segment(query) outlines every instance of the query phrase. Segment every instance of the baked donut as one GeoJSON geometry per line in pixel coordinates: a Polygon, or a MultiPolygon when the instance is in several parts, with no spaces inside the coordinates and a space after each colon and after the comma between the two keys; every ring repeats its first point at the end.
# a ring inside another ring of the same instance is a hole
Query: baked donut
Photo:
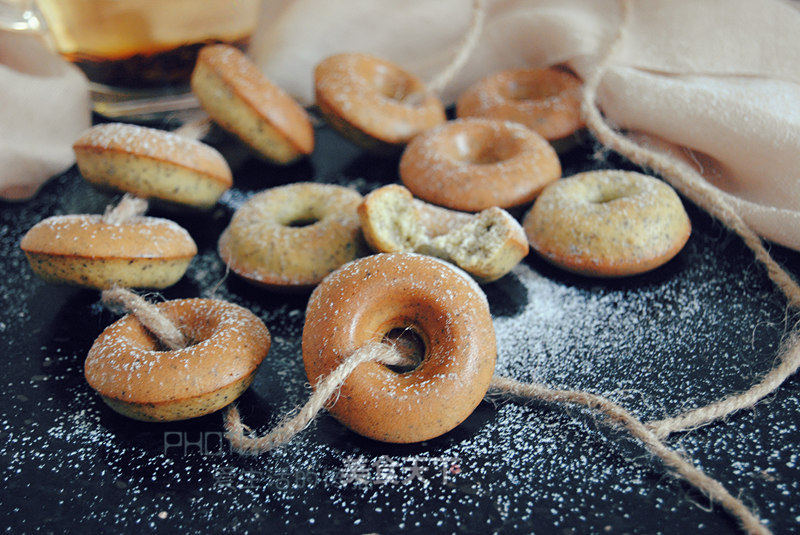
{"type": "Polygon", "coordinates": [[[200,52],[191,79],[191,86],[202,107],[215,122],[238,138],[265,158],[279,164],[288,164],[301,157],[312,153],[314,145],[314,132],[306,111],[281,89],[269,81],[256,66],[238,49],[229,45],[219,44],[204,47],[200,52]]]}
{"type": "Polygon", "coordinates": [[[313,292],[308,305],[302,339],[302,351],[306,374],[312,386],[328,375],[347,357],[368,342],[389,339],[399,330],[407,329],[415,333],[424,349],[421,364],[411,371],[401,372],[376,362],[361,363],[343,384],[330,411],[335,418],[358,434],[384,442],[407,443],[431,439],[453,429],[469,416],[485,394],[494,371],[496,348],[494,329],[485,295],[471,278],[458,268],[432,257],[406,253],[373,255],[350,263],[330,275],[313,292]]]}
{"type": "Polygon", "coordinates": [[[125,287],[164,288],[176,283],[184,274],[190,262],[197,252],[197,247],[188,232],[174,222],[164,219],[148,217],[133,217],[121,223],[109,223],[101,215],[65,215],[50,217],[38,223],[25,234],[20,244],[34,272],[49,282],[58,282],[102,289],[117,285],[125,287]]]}
{"type": "Polygon", "coordinates": [[[411,141],[402,156],[399,169],[402,182],[415,196],[432,203],[452,209],[475,212],[494,206],[508,209],[526,204],[532,201],[546,185],[558,179],[561,174],[560,162],[554,150],[541,136],[517,123],[483,119],[461,119],[452,121],[421,134],[411,141]]]}
{"type": "Polygon", "coordinates": [[[528,254],[528,244],[524,231],[514,218],[503,209],[492,207],[474,215],[443,209],[414,199],[407,189],[399,185],[388,185],[372,192],[365,197],[359,208],[362,231],[368,244],[375,252],[416,252],[433,256],[452,262],[481,282],[492,282],[506,274],[528,254]]]}
{"type": "Polygon", "coordinates": [[[525,218],[523,224],[531,246],[546,260],[566,270],[584,275],[602,277],[618,277],[642,273],[653,269],[669,261],[683,248],[691,232],[690,221],[678,196],[672,188],[662,181],[639,173],[614,170],[581,173],[561,180],[547,187],[525,218]]]}
{"type": "Polygon", "coordinates": [[[232,271],[250,282],[275,289],[302,290],[315,286],[331,271],[365,253],[357,212],[362,196],[354,190],[336,185],[313,183],[296,183],[266,190],[252,197],[236,211],[230,224],[222,234],[218,244],[219,254],[232,271]]]}
{"type": "Polygon", "coordinates": [[[395,154],[417,134],[445,121],[444,107],[440,99],[426,88],[422,81],[393,63],[364,54],[349,53],[331,56],[319,63],[314,70],[316,102],[320,110],[331,126],[353,142],[372,152],[388,154],[395,154]]]}
{"type": "Polygon", "coordinates": [[[170,132],[123,123],[107,123],[97,125],[87,130],[73,145],[79,170],[84,178],[95,185],[129,192],[143,198],[155,198],[205,209],[214,205],[222,194],[232,186],[232,174],[225,160],[215,149],[198,141],[180,136],[170,132]]]}
{"type": "Polygon", "coordinates": [[[465,91],[457,100],[457,114],[458,118],[477,117],[513,121],[524,125],[533,130],[549,141],[557,149],[567,149],[575,139],[574,135],[585,126],[581,114],[581,80],[562,68],[552,67],[543,69],[524,69],[503,71],[484,78],[465,91]]]}
{"type": "Polygon", "coordinates": [[[209,299],[179,299],[156,305],[193,344],[183,349],[166,350],[133,315],[126,315],[103,331],[91,347],[85,363],[85,377],[89,384],[113,410],[130,418],[145,421],[172,421],[198,417],[215,411],[231,403],[249,387],[259,365],[267,354],[271,342],[269,332],[259,318],[244,308],[224,301],[209,299]]]}

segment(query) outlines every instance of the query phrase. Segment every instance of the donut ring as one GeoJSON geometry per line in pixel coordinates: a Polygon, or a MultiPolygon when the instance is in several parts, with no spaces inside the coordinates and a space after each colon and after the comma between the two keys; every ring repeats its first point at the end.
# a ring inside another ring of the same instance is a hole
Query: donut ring
{"type": "Polygon", "coordinates": [[[551,67],[544,69],[526,69],[503,71],[482,79],[463,93],[457,101],[457,114],[458,118],[471,117],[478,117],[518,122],[533,130],[556,146],[563,143],[585,125],[581,115],[581,80],[570,72],[558,67],[551,67]]]}
{"type": "Polygon", "coordinates": [[[406,253],[373,255],[348,264],[326,278],[313,292],[307,308],[302,340],[303,358],[308,379],[314,386],[355,350],[371,340],[381,340],[394,329],[410,328],[420,338],[425,348],[421,365],[403,374],[376,362],[364,363],[357,367],[343,384],[335,403],[329,410],[336,419],[358,434],[384,442],[403,443],[417,442],[436,437],[454,428],[469,416],[485,395],[494,370],[496,355],[495,335],[486,298],[475,282],[458,268],[434,258],[406,253]]]}
{"type": "Polygon", "coordinates": [[[97,125],[87,130],[73,145],[78,167],[82,176],[96,186],[126,191],[143,198],[154,198],[205,209],[214,205],[222,194],[232,186],[232,174],[225,160],[215,149],[198,141],[160,130],[122,123],[107,123],[97,125]]]}
{"type": "Polygon", "coordinates": [[[546,188],[525,218],[523,224],[531,246],[548,261],[569,271],[584,275],[602,277],[620,277],[642,273],[654,269],[670,260],[683,248],[691,232],[690,221],[680,200],[674,190],[662,181],[640,173],[611,170],[581,173],[559,181],[546,188]]]}
{"type": "Polygon", "coordinates": [[[34,272],[47,281],[104,289],[115,285],[143,288],[165,288],[177,282],[184,274],[198,248],[186,230],[170,220],[148,217],[135,217],[118,224],[107,223],[101,215],[66,215],[50,217],[38,223],[25,234],[20,244],[34,272]]]}
{"type": "Polygon", "coordinates": [[[155,305],[195,344],[180,350],[164,351],[157,341],[133,315],[127,315],[105,329],[95,341],[88,354],[85,365],[85,377],[89,384],[113,410],[131,418],[144,421],[172,421],[198,417],[215,411],[231,403],[249,387],[259,365],[268,352],[271,342],[269,332],[260,319],[246,309],[227,302],[210,299],[180,299],[155,305]]]}
{"type": "Polygon", "coordinates": [[[218,245],[219,254],[232,271],[250,282],[276,289],[291,289],[304,290],[314,286],[333,270],[365,253],[365,247],[361,234],[357,210],[362,198],[358,192],[341,186],[313,183],[296,183],[267,190],[252,197],[236,211],[228,228],[222,233],[218,245]]]}
{"type": "Polygon", "coordinates": [[[203,108],[216,123],[236,136],[262,156],[276,163],[285,165],[313,152],[314,136],[312,125],[306,111],[281,89],[269,81],[256,66],[238,48],[223,44],[204,47],[200,52],[191,80],[192,89],[203,108]]]}
{"type": "Polygon", "coordinates": [[[405,145],[417,134],[445,121],[444,107],[440,99],[426,88],[422,81],[393,63],[364,54],[339,54],[327,58],[317,65],[314,72],[316,103],[330,125],[344,136],[364,148],[377,153],[394,154],[405,145]]]}
{"type": "Polygon", "coordinates": [[[495,206],[507,209],[526,204],[532,201],[546,185],[558,179],[561,174],[560,162],[554,150],[542,137],[519,124],[485,119],[459,119],[445,124],[419,135],[411,141],[402,156],[399,171],[402,182],[417,197],[429,202],[455,210],[475,212],[495,206]]]}

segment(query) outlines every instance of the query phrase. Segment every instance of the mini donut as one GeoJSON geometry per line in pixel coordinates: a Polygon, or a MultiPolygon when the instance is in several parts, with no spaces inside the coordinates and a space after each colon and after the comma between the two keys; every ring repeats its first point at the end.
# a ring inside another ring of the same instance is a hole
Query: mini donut
{"type": "Polygon", "coordinates": [[[528,254],[528,243],[523,229],[511,215],[499,208],[493,207],[474,215],[443,209],[414,199],[407,189],[399,185],[388,185],[372,192],[365,197],[359,208],[362,231],[368,244],[375,252],[416,252],[437,257],[455,264],[481,282],[491,282],[505,275],[528,254]]]}
{"type": "Polygon", "coordinates": [[[95,185],[129,192],[143,198],[155,198],[204,209],[213,206],[219,198],[232,184],[232,174],[225,160],[215,149],[198,141],[160,130],[122,123],[106,123],[94,126],[85,132],[73,145],[79,170],[85,179],[95,185]]]}
{"type": "Polygon", "coordinates": [[[463,93],[457,101],[457,114],[458,118],[477,117],[513,121],[524,125],[538,133],[557,148],[568,148],[568,142],[584,125],[581,113],[581,79],[560,67],[551,67],[543,69],[526,69],[503,71],[482,79],[463,93]]]}
{"type": "Polygon", "coordinates": [[[238,138],[265,158],[279,164],[288,164],[301,157],[312,153],[314,146],[314,132],[306,111],[281,89],[269,81],[256,66],[238,49],[228,45],[219,44],[205,47],[200,51],[191,79],[191,86],[202,107],[215,122],[238,138]]]}
{"type": "Polygon", "coordinates": [[[443,104],[439,98],[427,89],[422,81],[393,63],[364,54],[349,53],[330,56],[317,65],[314,72],[316,103],[329,124],[347,138],[365,149],[378,153],[395,154],[417,134],[441,123],[446,120],[443,104]]]}
{"type": "Polygon", "coordinates": [[[163,288],[173,285],[183,276],[190,262],[197,252],[197,247],[186,230],[170,220],[148,217],[133,217],[122,223],[108,223],[99,215],[66,215],[50,217],[38,223],[25,234],[20,244],[34,272],[47,281],[104,289],[117,285],[124,287],[163,288]]]}
{"type": "Polygon", "coordinates": [[[133,419],[145,421],[172,421],[198,417],[215,411],[231,403],[249,387],[260,364],[268,352],[271,342],[269,332],[260,319],[246,309],[224,301],[209,299],[179,299],[155,305],[193,342],[186,348],[167,351],[133,315],[127,315],[105,329],[92,345],[85,363],[85,376],[90,386],[100,394],[104,402],[115,411],[133,419]]]}
{"type": "Polygon", "coordinates": [[[507,209],[530,203],[546,185],[558,179],[562,173],[557,153],[541,136],[517,123],[483,119],[460,119],[452,121],[421,134],[412,140],[402,155],[399,171],[402,182],[417,197],[429,202],[455,210],[475,212],[495,206],[507,209]]]}
{"type": "Polygon", "coordinates": [[[583,275],[601,277],[620,277],[642,273],[654,269],[670,260],[683,248],[691,233],[691,224],[681,201],[673,189],[665,183],[652,177],[638,173],[612,170],[581,173],[559,181],[546,188],[525,218],[523,224],[531,246],[546,260],[566,270],[583,275]]]}
{"type": "Polygon", "coordinates": [[[418,442],[436,437],[453,429],[467,418],[484,397],[494,371],[496,356],[496,340],[488,304],[484,294],[473,280],[460,269],[432,257],[406,253],[374,255],[349,263],[326,278],[313,292],[308,305],[302,339],[302,351],[306,374],[312,386],[328,375],[347,357],[367,342],[384,340],[400,329],[409,329],[416,334],[424,347],[424,355],[420,365],[411,371],[401,372],[376,362],[361,363],[343,384],[330,412],[337,420],[356,433],[380,441],[396,443],[418,442]]]}
{"type": "Polygon", "coordinates": [[[250,282],[275,289],[292,290],[304,290],[314,286],[333,270],[365,253],[357,212],[362,196],[354,190],[336,185],[313,183],[296,183],[267,190],[252,197],[236,211],[230,224],[222,234],[218,244],[219,254],[233,272],[250,282]]]}

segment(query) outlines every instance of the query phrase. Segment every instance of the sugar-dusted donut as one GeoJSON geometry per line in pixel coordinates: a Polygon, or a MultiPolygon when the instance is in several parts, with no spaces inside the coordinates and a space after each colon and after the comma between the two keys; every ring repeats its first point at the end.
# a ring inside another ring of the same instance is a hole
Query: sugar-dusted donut
{"type": "Polygon", "coordinates": [[[20,244],[34,272],[48,281],[80,285],[101,289],[117,285],[125,287],[164,288],[176,283],[184,274],[190,262],[197,252],[197,247],[188,232],[174,222],[164,219],[148,217],[134,217],[122,223],[109,223],[101,215],[66,215],[50,217],[38,223],[25,234],[20,244]]]}
{"type": "Polygon", "coordinates": [[[361,363],[344,382],[330,410],[333,416],[350,429],[364,436],[385,442],[404,443],[423,441],[440,435],[454,428],[470,415],[485,394],[494,371],[496,348],[494,329],[485,295],[471,278],[458,268],[435,258],[407,253],[373,255],[350,263],[330,275],[313,292],[307,308],[302,340],[302,353],[307,376],[312,385],[329,375],[345,358],[369,341],[380,341],[400,329],[409,329],[418,336],[425,350],[420,366],[403,373],[376,362],[361,363]]]}
{"type": "Polygon", "coordinates": [[[315,286],[331,271],[365,253],[365,245],[361,234],[357,212],[362,196],[354,190],[336,185],[313,183],[296,183],[270,189],[255,195],[236,211],[228,228],[222,233],[218,245],[219,254],[232,271],[250,282],[276,289],[303,290],[315,286]]]}
{"type": "Polygon", "coordinates": [[[79,170],[86,180],[98,186],[125,191],[144,198],[155,198],[201,208],[208,208],[214,205],[223,192],[232,186],[232,174],[225,160],[215,149],[198,141],[180,136],[170,132],[123,123],[106,123],[97,125],[87,130],[73,145],[79,170]]]}
{"type": "Polygon", "coordinates": [[[681,201],[673,189],[665,183],[652,177],[638,173],[612,170],[581,173],[561,180],[546,188],[525,218],[523,224],[531,246],[546,260],[569,271],[589,276],[616,277],[631,275],[649,271],[667,262],[681,250],[689,238],[692,226],[681,201]]]}
{"type": "Polygon", "coordinates": [[[557,148],[568,148],[570,139],[585,125],[581,115],[581,80],[571,73],[559,67],[551,67],[544,69],[526,69],[503,71],[484,78],[468,89],[457,100],[457,114],[458,118],[471,117],[478,117],[511,121],[520,123],[537,132],[557,148]]]}
{"type": "Polygon", "coordinates": [[[314,131],[306,111],[280,88],[269,81],[259,69],[238,48],[221,44],[204,47],[200,52],[191,80],[191,86],[201,105],[211,118],[224,129],[232,133],[265,158],[280,164],[288,164],[312,152],[314,145],[314,131]]]}
{"type": "Polygon", "coordinates": [[[367,195],[359,207],[359,214],[364,238],[375,252],[415,252],[431,255],[454,263],[481,282],[491,282],[505,275],[528,254],[528,244],[524,231],[514,218],[504,210],[493,207],[474,215],[444,209],[414,199],[409,191],[401,185],[392,184],[378,189],[367,195]]]}
{"type": "Polygon", "coordinates": [[[364,54],[347,53],[331,56],[317,65],[314,72],[316,103],[331,126],[355,143],[372,152],[395,154],[417,134],[445,121],[444,107],[440,99],[426,88],[422,81],[393,63],[364,54]]]}
{"type": "Polygon", "coordinates": [[[186,348],[167,351],[133,315],[127,315],[104,330],[92,345],[85,363],[85,376],[89,384],[113,410],[131,418],[146,421],[172,421],[196,417],[213,412],[231,403],[249,387],[259,365],[267,354],[271,342],[269,332],[260,319],[246,309],[224,301],[209,299],[180,299],[161,303],[155,306],[193,343],[186,348]]]}
{"type": "Polygon", "coordinates": [[[478,211],[495,206],[508,209],[530,203],[546,185],[558,179],[561,174],[560,162],[554,150],[541,136],[517,123],[483,119],[461,119],[452,121],[421,134],[412,140],[403,154],[400,163],[400,177],[405,186],[417,197],[429,202],[455,210],[478,211]]]}

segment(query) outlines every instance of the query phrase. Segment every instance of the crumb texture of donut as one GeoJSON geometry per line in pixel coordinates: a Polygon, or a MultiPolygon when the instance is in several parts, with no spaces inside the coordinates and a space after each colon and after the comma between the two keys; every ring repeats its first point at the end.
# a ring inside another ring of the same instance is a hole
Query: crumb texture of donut
{"type": "Polygon", "coordinates": [[[165,288],[177,282],[184,274],[197,250],[196,245],[186,230],[170,220],[148,217],[135,217],[121,224],[106,223],[100,215],[66,215],[50,217],[38,223],[25,234],[20,244],[34,272],[47,281],[104,289],[115,285],[140,288],[165,288]]]}
{"type": "Polygon", "coordinates": [[[522,124],[554,144],[568,138],[584,127],[584,122],[581,115],[581,79],[561,67],[551,67],[544,69],[524,69],[504,71],[489,76],[481,80],[464,92],[457,101],[457,114],[458,118],[477,117],[510,121],[522,124]]]}
{"type": "Polygon", "coordinates": [[[367,249],[361,232],[357,209],[363,198],[356,190],[334,185],[313,183],[296,183],[267,190],[253,196],[235,213],[228,228],[222,233],[218,245],[219,254],[233,272],[250,282],[275,289],[302,290],[310,289],[336,268],[367,253],[367,249]]]}
{"type": "Polygon", "coordinates": [[[90,349],[85,365],[85,376],[89,384],[112,409],[134,419],[149,421],[170,421],[192,418],[213,412],[231,403],[248,388],[258,367],[268,352],[271,342],[269,332],[260,319],[246,309],[227,302],[210,299],[182,299],[161,303],[157,306],[191,342],[185,349],[165,350],[134,316],[127,315],[104,330],[90,349]]]}
{"type": "Polygon", "coordinates": [[[545,139],[522,125],[513,122],[471,118],[455,120],[420,134],[411,141],[401,157],[399,172],[402,182],[414,195],[425,201],[455,210],[474,212],[493,207],[508,209],[528,204],[549,184],[561,177],[561,164],[555,151],[545,139]]]}
{"type": "Polygon", "coordinates": [[[171,202],[205,209],[214,205],[222,194],[232,186],[232,174],[225,159],[213,148],[200,142],[168,132],[134,125],[118,123],[107,123],[93,126],[77,140],[73,146],[79,170],[85,179],[96,186],[129,192],[144,198],[156,198],[171,202]]]}
{"type": "Polygon", "coordinates": [[[302,339],[303,358],[307,376],[312,385],[329,374],[347,357],[367,342],[385,340],[390,333],[400,330],[413,332],[425,348],[421,363],[409,371],[399,371],[375,362],[364,363],[357,367],[344,383],[330,413],[354,432],[383,442],[408,443],[430,439],[449,431],[465,420],[483,399],[494,371],[496,356],[496,340],[486,297],[472,278],[453,265],[431,257],[411,253],[375,254],[349,263],[330,275],[313,292],[308,305],[302,339]]]}
{"type": "Polygon", "coordinates": [[[301,157],[312,153],[314,145],[314,131],[306,111],[281,89],[268,80],[255,65],[239,49],[226,45],[212,45],[201,50],[191,80],[192,89],[203,108],[216,123],[239,138],[258,154],[271,161],[285,165],[293,162],[301,157]]]}
{"type": "Polygon", "coordinates": [[[414,199],[407,189],[399,185],[389,185],[378,189],[366,196],[359,208],[362,230],[368,244],[375,252],[415,252],[437,257],[455,264],[481,282],[491,282],[505,275],[528,254],[528,243],[523,229],[511,215],[499,208],[493,207],[474,215],[444,209],[414,199]]]}
{"type": "Polygon", "coordinates": [[[446,120],[443,104],[437,96],[428,90],[421,80],[392,63],[369,55],[352,53],[330,56],[317,65],[314,72],[316,103],[330,125],[344,136],[365,149],[380,153],[396,153],[416,135],[446,120]]]}
{"type": "Polygon", "coordinates": [[[691,232],[691,223],[679,197],[669,185],[655,178],[635,172],[608,170],[582,173],[559,181],[548,187],[537,200],[523,222],[531,247],[551,263],[578,274],[603,277],[617,277],[638,274],[654,269],[669,261],[683,248],[691,232]]]}

